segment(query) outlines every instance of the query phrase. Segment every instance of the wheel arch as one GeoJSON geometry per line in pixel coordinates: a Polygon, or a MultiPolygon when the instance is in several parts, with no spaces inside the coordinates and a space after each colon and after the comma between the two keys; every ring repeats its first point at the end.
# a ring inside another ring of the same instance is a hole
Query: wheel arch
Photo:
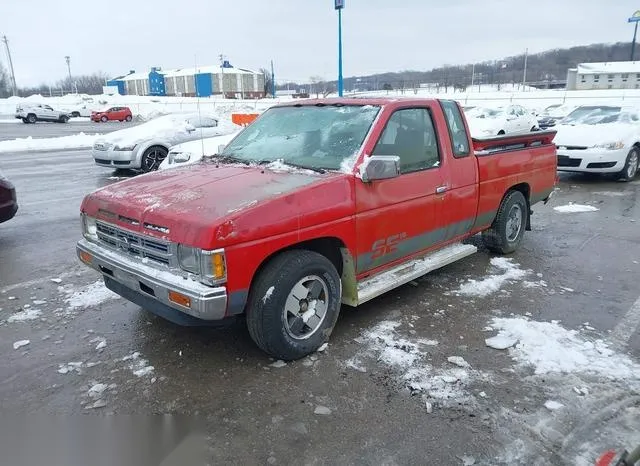
{"type": "Polygon", "coordinates": [[[144,143],[140,144],[139,148],[136,148],[136,163],[137,167],[141,167],[142,159],[145,152],[149,149],[153,147],[158,147],[163,148],[169,152],[170,145],[165,141],[151,140],[153,141],[145,141],[144,143]]]}
{"type": "Polygon", "coordinates": [[[285,252],[295,250],[305,250],[315,252],[325,257],[333,264],[341,278],[342,288],[342,297],[344,304],[348,304],[357,302],[357,283],[355,271],[355,264],[351,253],[345,243],[341,238],[332,236],[323,236],[292,244],[276,251],[264,258],[253,274],[249,288],[249,294],[257,278],[267,265],[278,256],[285,252]]]}

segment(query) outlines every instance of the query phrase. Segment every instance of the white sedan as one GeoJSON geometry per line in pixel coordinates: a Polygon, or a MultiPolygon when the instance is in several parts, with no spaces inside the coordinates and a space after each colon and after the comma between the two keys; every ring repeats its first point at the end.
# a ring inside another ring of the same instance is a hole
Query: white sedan
{"type": "Polygon", "coordinates": [[[92,155],[97,165],[105,167],[125,169],[140,169],[145,172],[156,170],[167,156],[170,147],[185,142],[200,139],[229,134],[236,131],[237,126],[212,114],[183,113],[166,115],[135,127],[112,132],[96,140],[93,147],[92,155]]]}
{"type": "Polygon", "coordinates": [[[201,161],[204,156],[209,156],[218,153],[221,145],[227,145],[239,132],[239,130],[230,134],[192,141],[176,145],[170,148],[168,155],[160,165],[158,169],[163,170],[180,166],[195,164],[201,161]]]}
{"type": "Polygon", "coordinates": [[[640,154],[640,110],[636,108],[611,105],[585,105],[577,108],[555,126],[557,133],[554,141],[557,147],[558,161],[558,171],[590,173],[615,173],[622,181],[632,181],[638,173],[640,154]]]}
{"type": "Polygon", "coordinates": [[[481,107],[474,107],[465,112],[470,129],[471,135],[478,138],[483,138],[507,134],[525,133],[538,130],[538,123],[536,117],[521,105],[512,104],[502,107],[493,108],[481,107]]]}

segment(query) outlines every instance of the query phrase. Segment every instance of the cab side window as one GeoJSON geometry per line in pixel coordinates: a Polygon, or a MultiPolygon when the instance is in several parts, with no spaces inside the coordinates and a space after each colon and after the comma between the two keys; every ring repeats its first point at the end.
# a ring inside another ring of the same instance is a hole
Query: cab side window
{"type": "Polygon", "coordinates": [[[392,155],[400,157],[400,168],[402,174],[434,168],[440,166],[440,156],[436,134],[430,111],[426,108],[413,108],[398,110],[392,115],[374,149],[372,155],[392,155]]]}
{"type": "Polygon", "coordinates": [[[441,105],[444,112],[449,132],[454,157],[459,158],[467,156],[470,154],[470,150],[468,137],[462,116],[458,106],[455,101],[441,101],[441,105]]]}

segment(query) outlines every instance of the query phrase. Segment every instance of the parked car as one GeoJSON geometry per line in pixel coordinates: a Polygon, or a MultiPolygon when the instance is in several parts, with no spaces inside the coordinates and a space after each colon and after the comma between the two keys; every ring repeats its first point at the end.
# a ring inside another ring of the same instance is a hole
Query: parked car
{"type": "Polygon", "coordinates": [[[575,109],[556,126],[557,134],[555,141],[558,149],[558,170],[566,172],[599,173],[614,173],[623,181],[632,181],[638,173],[640,154],[640,112],[639,108],[605,105],[584,105],[575,109]]]}
{"type": "Polygon", "coordinates": [[[554,127],[556,124],[574,110],[577,106],[565,104],[565,105],[560,104],[552,105],[546,108],[538,117],[538,125],[540,129],[546,129],[554,127]]]}
{"type": "Polygon", "coordinates": [[[310,99],[272,107],[234,138],[212,162],[191,165],[118,182],[87,195],[81,205],[83,235],[76,247],[80,260],[103,275],[107,287],[127,299],[180,325],[201,325],[245,313],[250,335],[259,347],[272,356],[285,360],[297,359],[317,350],[330,337],[342,304],[359,305],[431,271],[477,252],[477,247],[462,241],[481,232],[489,249],[505,255],[517,250],[530,226],[532,206],[551,197],[556,181],[556,151],[553,131],[471,140],[460,105],[451,100],[417,99],[310,99]]]}
{"type": "Polygon", "coordinates": [[[228,134],[234,131],[235,125],[223,121],[215,114],[180,113],[167,115],[160,117],[138,126],[117,131],[108,134],[96,140],[93,147],[92,155],[97,165],[114,168],[140,169],[146,172],[156,170],[167,155],[170,147],[180,143],[198,139],[228,134]]]}
{"type": "Polygon", "coordinates": [[[52,122],[67,123],[71,116],[66,112],[53,109],[51,106],[43,104],[21,103],[16,106],[15,118],[20,119],[25,123],[35,123],[39,121],[47,121],[52,122]]]}
{"type": "Polygon", "coordinates": [[[14,217],[18,209],[17,198],[14,185],[0,172],[0,223],[6,222],[14,217]]]}
{"type": "Polygon", "coordinates": [[[198,163],[206,156],[212,156],[218,153],[220,147],[229,143],[239,133],[240,127],[239,130],[230,134],[221,136],[217,136],[200,140],[196,140],[179,144],[170,148],[168,155],[158,168],[161,170],[186,165],[198,163]]]}
{"type": "Polygon", "coordinates": [[[484,137],[496,135],[513,134],[524,133],[538,130],[538,123],[536,117],[523,107],[519,105],[514,104],[506,106],[494,108],[480,107],[476,107],[466,112],[472,137],[484,137]]]}
{"type": "Polygon", "coordinates": [[[127,107],[111,107],[101,111],[96,111],[92,112],[90,117],[92,121],[97,122],[119,121],[121,122],[125,121],[130,122],[133,118],[131,110],[127,107]]]}

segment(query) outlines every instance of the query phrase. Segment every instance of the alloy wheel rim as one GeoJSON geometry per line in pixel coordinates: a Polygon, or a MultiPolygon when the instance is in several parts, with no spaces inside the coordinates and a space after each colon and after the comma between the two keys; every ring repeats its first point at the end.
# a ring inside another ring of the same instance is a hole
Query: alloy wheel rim
{"type": "Polygon", "coordinates": [[[297,340],[305,340],[316,334],[321,327],[327,315],[329,294],[327,285],[318,275],[310,275],[302,278],[293,286],[287,297],[283,311],[283,319],[285,330],[290,337],[297,340]]]}

